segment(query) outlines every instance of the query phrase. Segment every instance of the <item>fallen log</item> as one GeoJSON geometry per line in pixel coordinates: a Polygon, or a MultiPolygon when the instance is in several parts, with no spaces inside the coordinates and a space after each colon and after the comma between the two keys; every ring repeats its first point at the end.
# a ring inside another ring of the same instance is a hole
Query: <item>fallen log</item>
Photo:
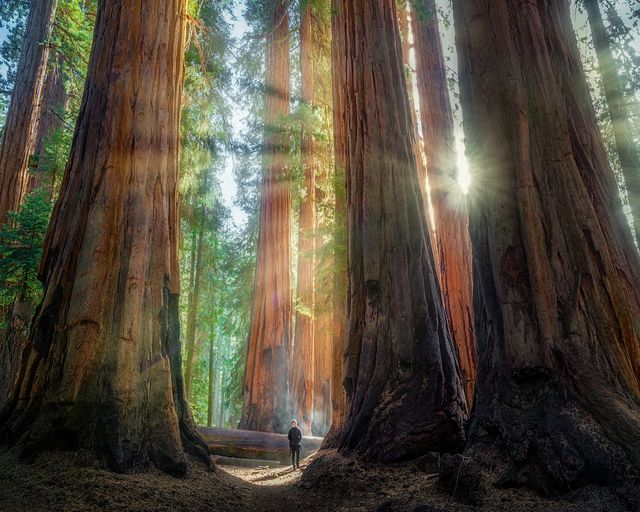
{"type": "MultiPolygon", "coordinates": [[[[254,431],[225,429],[209,427],[200,427],[199,431],[208,445],[212,455],[245,459],[254,459],[273,460],[285,462],[289,460],[290,452],[287,435],[254,431]]],[[[301,444],[301,458],[310,455],[319,449],[323,439],[319,437],[304,437],[301,444]]]]}

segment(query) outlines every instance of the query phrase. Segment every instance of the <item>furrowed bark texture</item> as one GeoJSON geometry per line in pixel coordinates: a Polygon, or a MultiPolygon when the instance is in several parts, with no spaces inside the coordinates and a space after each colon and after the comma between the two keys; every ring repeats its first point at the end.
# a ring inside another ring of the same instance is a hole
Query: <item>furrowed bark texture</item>
{"type": "Polygon", "coordinates": [[[48,39],[50,38],[57,0],[43,0],[33,2],[27,19],[24,39],[16,76],[15,84],[7,114],[0,150],[0,225],[7,221],[7,212],[18,210],[29,181],[28,165],[36,133],[40,99],[45,76],[49,51],[48,39]]]}
{"type": "Polygon", "coordinates": [[[479,360],[475,413],[467,450],[484,464],[494,466],[502,485],[527,485],[546,493],[591,482],[616,481],[631,465],[640,465],[640,358],[638,340],[640,289],[637,272],[639,262],[597,126],[570,19],[568,1],[523,3],[512,0],[453,0],[460,64],[460,82],[468,153],[473,171],[471,230],[474,253],[474,299],[479,360]]]}
{"type": "Polygon", "coordinates": [[[610,40],[604,25],[599,5],[597,0],[584,0],[584,6],[587,12],[596,52],[608,109],[610,115],[616,147],[627,191],[633,219],[633,224],[636,240],[640,241],[640,151],[634,141],[634,135],[630,120],[630,113],[618,72],[618,66],[611,49],[610,40]]]}
{"type": "Polygon", "coordinates": [[[95,34],[85,91],[62,187],[45,240],[40,273],[46,292],[32,325],[30,345],[12,402],[0,414],[0,428],[6,441],[18,443],[26,457],[46,448],[91,448],[116,471],[138,470],[152,463],[173,475],[186,472],[185,450],[209,461],[207,446],[196,431],[185,399],[179,334],[178,215],[177,196],[180,110],[185,38],[185,1],[101,0],[98,5],[95,34]]]}
{"type": "MultiPolygon", "coordinates": [[[[429,205],[429,197],[427,191],[427,179],[422,146],[418,133],[418,121],[416,111],[414,92],[414,83],[413,79],[414,73],[411,61],[411,44],[410,37],[412,33],[412,29],[409,22],[410,6],[408,0],[400,0],[398,3],[398,11],[399,25],[402,42],[402,51],[403,61],[405,68],[405,73],[411,116],[415,137],[414,152],[419,174],[421,178],[421,184],[425,205],[429,205]]],[[[415,48],[415,35],[413,35],[413,45],[415,48]]],[[[410,16],[415,17],[412,11],[410,16]]],[[[431,220],[427,216],[427,221],[431,220]]]]}
{"type": "Polygon", "coordinates": [[[337,64],[345,81],[346,163],[347,189],[349,282],[347,350],[345,376],[348,404],[339,444],[341,450],[351,452],[367,460],[388,462],[416,457],[430,451],[457,448],[463,440],[464,398],[453,344],[448,329],[435,272],[433,255],[425,226],[426,221],[418,173],[413,150],[414,140],[401,52],[395,0],[355,0],[340,2],[343,15],[338,18],[345,37],[344,53],[337,64]]]}
{"type": "Polygon", "coordinates": [[[456,153],[454,131],[454,123],[449,94],[444,57],[438,24],[438,18],[435,0],[412,0],[412,26],[415,40],[417,80],[420,106],[420,114],[430,194],[433,207],[435,226],[434,241],[440,286],[451,333],[457,349],[461,374],[469,411],[472,407],[476,372],[476,349],[473,322],[472,295],[472,255],[465,198],[457,179],[456,153]]]}
{"type": "Polygon", "coordinates": [[[262,189],[258,250],[253,298],[252,317],[248,345],[243,394],[243,411],[239,428],[271,432],[286,432],[289,426],[288,363],[291,340],[292,303],[290,280],[290,230],[291,194],[287,143],[282,124],[283,120],[289,113],[290,85],[290,65],[287,2],[274,0],[271,29],[267,41],[266,64],[265,137],[264,171],[262,189]]]}
{"type": "Polygon", "coordinates": [[[347,271],[346,194],[345,169],[346,165],[346,140],[345,109],[346,67],[342,64],[345,53],[345,27],[343,19],[342,0],[332,0],[331,17],[332,44],[331,53],[333,116],[333,127],[335,168],[334,177],[335,205],[333,292],[333,326],[331,344],[331,358],[332,362],[331,373],[331,426],[323,441],[323,448],[337,448],[346,406],[346,395],[343,383],[343,364],[345,351],[348,277],[347,271]]]}
{"type": "Polygon", "coordinates": [[[15,298],[12,308],[7,315],[7,324],[6,334],[0,341],[0,411],[4,409],[10,399],[11,391],[15,388],[20,372],[23,357],[27,346],[29,333],[29,324],[33,315],[33,306],[31,302],[23,300],[19,297],[15,298]]]}
{"type": "MultiPolygon", "coordinates": [[[[299,205],[297,301],[298,309],[296,313],[295,339],[291,357],[291,385],[292,413],[296,417],[303,432],[307,433],[311,431],[313,415],[314,383],[314,343],[315,287],[314,283],[315,267],[315,183],[316,165],[313,136],[309,124],[303,121],[301,149],[305,180],[304,185],[306,194],[299,205]]],[[[309,2],[301,11],[300,34],[300,52],[302,76],[301,89],[301,100],[310,110],[314,106],[313,25],[313,8],[309,2]]]]}

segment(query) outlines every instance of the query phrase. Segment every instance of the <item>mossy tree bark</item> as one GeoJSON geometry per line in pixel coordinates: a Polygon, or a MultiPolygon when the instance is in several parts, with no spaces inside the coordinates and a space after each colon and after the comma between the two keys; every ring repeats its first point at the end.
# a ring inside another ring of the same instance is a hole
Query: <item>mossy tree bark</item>
{"type": "Polygon", "coordinates": [[[639,261],[597,125],[571,22],[568,1],[527,3],[505,0],[454,0],[461,93],[468,153],[473,171],[470,218],[474,257],[474,301],[479,360],[475,413],[467,451],[483,464],[493,467],[502,485],[526,485],[547,493],[589,482],[614,482],[632,465],[640,468],[640,355],[638,335],[640,316],[639,261]]]}
{"type": "Polygon", "coordinates": [[[243,387],[243,410],[239,428],[271,432],[284,432],[288,430],[290,416],[289,391],[289,353],[291,346],[292,303],[290,277],[291,199],[288,140],[283,124],[290,111],[290,70],[288,1],[272,0],[271,25],[267,39],[266,62],[266,77],[264,165],[261,199],[258,250],[253,297],[252,316],[248,342],[247,359],[243,387]]]}
{"type": "Polygon", "coordinates": [[[45,78],[49,51],[48,41],[51,35],[57,0],[43,0],[33,2],[27,19],[24,39],[15,80],[15,84],[7,114],[0,149],[0,225],[6,222],[8,212],[17,211],[28,186],[29,178],[29,158],[32,152],[37,129],[40,99],[45,78]]]}
{"type": "Polygon", "coordinates": [[[51,448],[91,448],[116,471],[138,470],[151,463],[173,475],[186,473],[185,450],[208,461],[208,450],[194,426],[184,392],[179,331],[178,203],[177,199],[180,113],[185,37],[185,0],[102,0],[98,4],[96,26],[86,85],[71,151],[57,203],[47,233],[41,267],[45,293],[33,323],[28,350],[24,356],[19,382],[7,407],[0,413],[0,429],[5,440],[18,445],[26,456],[51,448]]]}
{"type": "Polygon", "coordinates": [[[439,280],[450,329],[458,352],[461,375],[464,385],[468,408],[472,407],[476,372],[476,349],[473,322],[472,295],[472,253],[468,230],[466,199],[458,180],[453,114],[450,101],[445,62],[440,35],[435,0],[411,0],[412,27],[415,40],[417,84],[427,173],[434,215],[435,231],[433,238],[435,248],[439,280]]]}
{"type": "Polygon", "coordinates": [[[436,275],[432,250],[427,236],[425,212],[414,152],[414,140],[401,49],[395,0],[343,0],[339,6],[337,37],[344,37],[343,54],[338,58],[339,76],[344,82],[344,114],[346,154],[349,283],[345,384],[348,402],[338,448],[368,460],[388,462],[412,458],[430,451],[458,448],[465,437],[462,425],[466,408],[454,347],[448,330],[436,275]]]}

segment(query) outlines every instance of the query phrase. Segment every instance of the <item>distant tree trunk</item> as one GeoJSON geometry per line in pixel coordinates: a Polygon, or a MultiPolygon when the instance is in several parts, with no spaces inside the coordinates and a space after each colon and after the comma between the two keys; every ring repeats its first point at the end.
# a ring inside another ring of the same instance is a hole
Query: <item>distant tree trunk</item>
{"type": "Polygon", "coordinates": [[[29,177],[29,183],[28,190],[31,191],[41,187],[48,187],[51,199],[55,192],[55,176],[46,176],[46,169],[41,168],[45,154],[46,144],[52,135],[63,126],[63,120],[60,116],[66,109],[68,101],[61,69],[61,61],[60,57],[53,58],[49,56],[49,68],[41,97],[36,134],[33,145],[33,161],[34,172],[29,177]]]}
{"type": "MultiPolygon", "coordinates": [[[[299,205],[297,300],[295,335],[291,358],[291,396],[294,415],[297,419],[301,429],[308,434],[311,430],[314,398],[314,374],[315,290],[314,280],[315,270],[315,177],[317,165],[315,155],[312,129],[305,115],[302,128],[301,153],[304,176],[305,196],[299,205]]],[[[314,106],[315,99],[314,92],[313,18],[314,14],[312,6],[308,1],[301,11],[300,32],[300,54],[302,75],[301,86],[301,102],[310,111],[314,106]]]]}
{"type": "Polygon", "coordinates": [[[345,68],[342,64],[345,54],[345,25],[343,19],[342,0],[332,0],[331,10],[332,14],[332,53],[331,58],[333,109],[333,127],[335,168],[334,177],[335,205],[333,291],[333,314],[331,348],[331,404],[332,410],[330,431],[326,434],[322,448],[337,448],[346,406],[346,396],[343,384],[343,364],[345,353],[347,298],[348,279],[347,275],[346,196],[346,179],[345,175],[346,159],[345,93],[346,81],[345,68]]]}
{"type": "Polygon", "coordinates": [[[37,455],[42,448],[92,449],[116,471],[137,470],[151,463],[172,474],[186,473],[185,450],[208,461],[208,449],[194,426],[184,392],[179,331],[178,201],[177,197],[180,112],[185,36],[185,0],[160,0],[152,3],[139,0],[101,0],[98,5],[95,34],[85,91],[59,199],[50,222],[41,263],[41,276],[46,290],[32,327],[29,349],[12,399],[0,414],[2,438],[20,446],[25,456],[37,455]]]}
{"type": "MultiPolygon", "coordinates": [[[[330,193],[333,187],[333,144],[330,138],[321,137],[314,146],[314,154],[317,162],[316,183],[314,198],[316,204],[315,269],[314,275],[316,292],[314,314],[315,323],[314,344],[314,394],[312,431],[302,433],[308,435],[324,436],[330,428],[331,420],[331,400],[333,317],[334,311],[333,288],[333,257],[328,235],[334,227],[327,213],[334,207],[328,201],[333,197],[330,193]]],[[[313,20],[313,44],[315,95],[316,110],[320,113],[323,119],[332,120],[331,37],[331,13],[329,0],[316,3],[313,20]]],[[[327,134],[331,131],[330,123],[317,127],[327,134]]]]}
{"type": "Polygon", "coordinates": [[[239,428],[272,432],[285,432],[289,423],[288,376],[288,363],[291,338],[292,304],[290,278],[290,230],[291,196],[287,137],[281,120],[289,114],[290,91],[289,18],[286,10],[288,3],[282,0],[274,0],[266,53],[266,78],[264,167],[261,199],[259,235],[250,331],[248,341],[247,359],[243,388],[243,410],[239,428]]]}
{"type": "Polygon", "coordinates": [[[593,482],[616,482],[628,468],[628,461],[640,468],[640,356],[637,325],[640,320],[640,285],[637,272],[640,264],[620,203],[617,187],[600,136],[573,32],[568,1],[525,3],[508,0],[454,0],[462,101],[468,154],[473,169],[471,223],[474,262],[474,299],[479,360],[475,413],[467,452],[493,468],[503,486],[526,485],[547,492],[593,482]]]}
{"type": "Polygon", "coordinates": [[[395,0],[341,0],[338,31],[345,39],[343,54],[337,63],[339,80],[344,80],[345,102],[348,235],[349,285],[347,348],[345,382],[348,400],[346,415],[338,447],[369,460],[388,462],[417,457],[429,451],[457,448],[464,439],[463,423],[466,408],[456,358],[439,292],[431,246],[427,236],[425,211],[414,153],[414,140],[401,52],[395,0]]]}
{"type": "Polygon", "coordinates": [[[420,106],[420,113],[431,200],[433,204],[436,256],[440,286],[451,333],[458,352],[460,369],[469,411],[472,407],[476,373],[476,351],[473,320],[472,297],[472,253],[468,230],[466,199],[457,179],[457,164],[453,115],[450,102],[445,63],[438,23],[438,17],[435,0],[412,0],[412,24],[415,41],[417,78],[420,106]]]}
{"type": "Polygon", "coordinates": [[[608,109],[611,119],[616,148],[625,182],[632,214],[635,237],[640,243],[640,152],[634,141],[633,130],[630,123],[630,114],[618,71],[618,66],[611,49],[610,40],[604,25],[599,5],[597,0],[583,0],[586,9],[596,51],[608,109]]]}
{"type": "Polygon", "coordinates": [[[209,358],[208,381],[208,396],[207,425],[212,427],[216,418],[217,405],[218,401],[218,392],[217,379],[219,371],[219,367],[220,357],[219,358],[220,347],[216,348],[216,334],[217,314],[215,308],[215,304],[213,304],[214,309],[212,325],[213,326],[209,334],[209,358]]]}
{"type": "MultiPolygon", "coordinates": [[[[185,386],[187,399],[191,399],[191,389],[193,378],[193,369],[196,352],[196,340],[197,318],[200,298],[203,264],[202,254],[203,250],[204,228],[201,223],[197,237],[197,248],[195,256],[195,270],[193,282],[193,294],[189,301],[186,335],[187,359],[185,367],[185,386]]],[[[200,215],[205,215],[203,210],[200,215]]]]}
{"type": "Polygon", "coordinates": [[[6,222],[8,212],[17,210],[27,189],[29,176],[28,169],[29,161],[37,128],[39,104],[46,71],[49,49],[48,40],[51,35],[57,0],[42,0],[32,3],[29,15],[27,19],[24,39],[16,76],[15,84],[7,115],[0,146],[0,225],[6,222]]]}
{"type": "Polygon", "coordinates": [[[208,400],[207,415],[207,426],[213,426],[215,407],[215,385],[214,381],[216,376],[216,363],[215,359],[216,355],[215,350],[215,337],[211,332],[209,343],[209,358],[208,381],[208,392],[207,396],[208,400]]]}
{"type": "MultiPolygon", "coordinates": [[[[413,70],[411,64],[411,45],[410,41],[411,29],[409,22],[409,4],[408,0],[400,0],[398,3],[398,12],[400,32],[401,33],[403,62],[405,67],[405,73],[412,123],[415,135],[414,151],[419,174],[422,178],[421,183],[425,204],[429,205],[429,196],[427,190],[427,185],[428,181],[423,159],[423,151],[418,132],[418,122],[416,112],[414,93],[413,70]]],[[[428,224],[430,221],[429,216],[427,216],[428,224]]],[[[414,37],[414,47],[415,45],[415,34],[414,37]]]]}

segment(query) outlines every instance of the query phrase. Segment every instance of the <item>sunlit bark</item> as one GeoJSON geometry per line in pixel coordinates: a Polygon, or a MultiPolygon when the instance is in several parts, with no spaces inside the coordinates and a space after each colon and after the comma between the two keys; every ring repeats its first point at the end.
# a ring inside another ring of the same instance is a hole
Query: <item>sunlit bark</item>
{"type": "Polygon", "coordinates": [[[465,198],[458,180],[453,116],[449,95],[445,62],[439,30],[435,0],[412,0],[412,26],[415,40],[417,80],[420,106],[420,114],[431,202],[433,206],[435,232],[432,237],[435,249],[439,280],[450,329],[458,353],[461,375],[463,381],[468,407],[472,407],[476,372],[476,351],[473,322],[472,297],[472,258],[465,198]]]}
{"type": "Polygon", "coordinates": [[[41,267],[44,297],[32,326],[29,348],[24,358],[19,380],[0,416],[1,437],[20,447],[24,456],[38,455],[43,448],[90,449],[117,471],[137,470],[151,463],[172,474],[184,474],[187,468],[185,451],[209,460],[207,447],[196,431],[184,394],[179,330],[178,197],[179,132],[185,37],[185,0],[101,0],[98,5],[93,48],[89,63],[88,76],[71,152],[57,203],[47,233],[41,267]]]}
{"type": "Polygon", "coordinates": [[[290,235],[291,195],[288,157],[287,136],[283,129],[283,120],[289,114],[290,90],[289,20],[286,10],[288,3],[282,0],[274,0],[270,28],[267,39],[266,62],[266,94],[264,116],[265,127],[264,170],[261,193],[260,224],[251,322],[248,344],[246,367],[243,388],[243,411],[239,428],[275,432],[283,432],[288,429],[289,419],[288,381],[289,375],[289,354],[291,339],[292,304],[290,278],[290,235]]]}
{"type": "Polygon", "coordinates": [[[346,154],[349,284],[345,384],[348,402],[338,448],[370,460],[390,462],[416,457],[430,451],[459,447],[464,437],[462,425],[466,407],[455,354],[439,292],[433,256],[426,228],[426,219],[419,176],[414,155],[414,139],[401,50],[395,0],[342,0],[337,8],[342,11],[337,18],[336,37],[344,37],[343,52],[337,59],[338,80],[344,80],[344,114],[346,154]]]}
{"type": "MultiPolygon", "coordinates": [[[[639,260],[620,203],[617,187],[601,141],[570,18],[569,1],[525,3],[513,0],[454,0],[461,92],[467,148],[473,172],[470,219],[474,258],[474,296],[479,358],[475,413],[467,453],[488,467],[504,486],[525,485],[547,492],[592,482],[617,481],[630,463],[640,468],[640,355],[638,335],[640,316],[639,260]]],[[[456,478],[457,467],[449,469],[452,485],[456,478]]]]}
{"type": "MultiPolygon", "coordinates": [[[[304,183],[305,195],[300,202],[299,211],[297,278],[297,304],[295,336],[291,359],[291,396],[293,407],[293,415],[297,418],[301,431],[308,434],[311,430],[314,398],[314,378],[315,286],[314,282],[315,266],[315,178],[317,166],[311,123],[309,119],[303,119],[301,150],[302,164],[304,171],[304,183]]],[[[300,54],[302,75],[301,90],[301,99],[309,115],[314,105],[313,18],[314,14],[312,4],[307,2],[301,13],[300,32],[300,54]]]]}

